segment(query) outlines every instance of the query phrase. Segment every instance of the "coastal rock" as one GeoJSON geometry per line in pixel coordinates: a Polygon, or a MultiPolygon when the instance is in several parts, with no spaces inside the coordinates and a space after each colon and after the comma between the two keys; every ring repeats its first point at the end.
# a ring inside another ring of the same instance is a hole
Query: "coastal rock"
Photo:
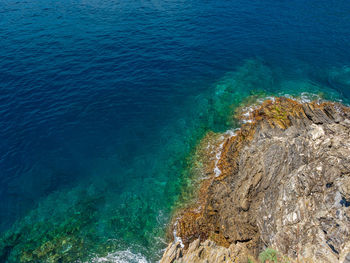
{"type": "Polygon", "coordinates": [[[170,244],[163,257],[161,263],[175,262],[247,262],[249,254],[256,258],[268,246],[289,257],[290,262],[350,262],[350,109],[337,103],[320,103],[312,102],[303,104],[287,98],[278,98],[266,101],[249,112],[249,122],[244,124],[235,136],[226,136],[221,148],[220,157],[215,166],[220,172],[206,173],[207,178],[202,181],[196,204],[189,207],[177,215],[176,232],[184,244],[184,249],[178,244],[170,244]]]}
{"type": "Polygon", "coordinates": [[[160,263],[201,263],[219,262],[232,263],[237,262],[248,263],[248,251],[244,244],[232,244],[227,248],[222,246],[218,246],[214,241],[207,240],[201,244],[199,239],[197,239],[191,243],[187,249],[182,248],[179,243],[171,243],[166,250],[162,259],[160,263]]]}

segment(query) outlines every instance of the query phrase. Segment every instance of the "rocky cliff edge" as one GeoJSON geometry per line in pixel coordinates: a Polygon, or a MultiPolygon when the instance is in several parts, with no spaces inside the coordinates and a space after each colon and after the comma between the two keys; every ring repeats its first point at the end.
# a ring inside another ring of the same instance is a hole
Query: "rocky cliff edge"
{"type": "MultiPolygon", "coordinates": [[[[278,252],[280,262],[350,262],[350,175],[350,109],[338,103],[325,102],[321,103],[314,102],[302,103],[286,98],[278,98],[266,101],[254,108],[243,108],[238,117],[245,122],[239,130],[225,133],[215,137],[215,150],[208,150],[206,161],[201,170],[203,176],[197,198],[191,205],[179,212],[174,220],[173,230],[175,237],[164,253],[161,263],[178,262],[258,262],[258,255],[268,247],[278,252]]],[[[209,142],[206,149],[211,149],[209,142]]]]}

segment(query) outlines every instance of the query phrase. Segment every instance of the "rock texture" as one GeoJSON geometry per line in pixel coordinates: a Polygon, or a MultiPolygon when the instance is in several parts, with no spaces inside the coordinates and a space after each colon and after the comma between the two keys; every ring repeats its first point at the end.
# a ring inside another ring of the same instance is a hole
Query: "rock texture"
{"type": "Polygon", "coordinates": [[[160,263],[172,262],[181,263],[199,263],[204,262],[208,263],[213,262],[224,262],[228,263],[241,262],[247,262],[247,258],[248,252],[245,246],[232,244],[228,249],[222,246],[218,246],[215,242],[208,240],[200,243],[200,239],[195,239],[189,246],[187,250],[184,250],[179,242],[169,244],[160,263]]]}
{"type": "MultiPolygon", "coordinates": [[[[287,256],[291,261],[308,262],[350,262],[350,165],[350,109],[336,103],[302,103],[285,98],[266,101],[260,106],[249,112],[248,120],[235,135],[223,135],[223,142],[219,145],[220,153],[215,155],[220,158],[205,165],[207,169],[203,168],[204,177],[198,195],[197,202],[180,213],[175,225],[177,236],[181,238],[184,248],[178,243],[169,245],[161,262],[248,262],[248,254],[256,258],[259,253],[267,247],[271,247],[287,256]]],[[[240,118],[248,115],[242,111],[240,118]]]]}

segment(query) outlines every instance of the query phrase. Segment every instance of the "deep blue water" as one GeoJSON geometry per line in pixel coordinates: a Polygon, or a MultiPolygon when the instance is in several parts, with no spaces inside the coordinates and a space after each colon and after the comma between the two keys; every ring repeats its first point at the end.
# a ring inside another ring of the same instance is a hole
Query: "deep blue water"
{"type": "Polygon", "coordinates": [[[228,128],[227,117],[229,105],[236,106],[251,94],[260,93],[268,95],[298,94],[306,92],[347,103],[350,98],[350,2],[346,0],[290,1],[225,1],[199,1],[143,0],[139,1],[91,0],[47,0],[25,1],[0,0],[0,231],[23,232],[26,225],[38,225],[33,233],[27,233],[14,241],[3,234],[3,241],[9,248],[0,247],[0,259],[10,262],[35,260],[18,254],[27,246],[33,251],[54,236],[64,243],[71,243],[62,253],[76,249],[85,260],[86,255],[114,253],[115,262],[131,262],[145,258],[155,261],[164,245],[164,230],[173,207],[176,203],[185,177],[182,172],[186,158],[198,139],[208,130],[221,131],[228,128]],[[118,240],[109,249],[105,245],[111,240],[118,240]],[[43,241],[43,237],[54,228],[58,228],[43,241]],[[48,229],[39,224],[46,221],[48,229]],[[68,222],[59,228],[58,222],[68,222]],[[78,227],[70,225],[79,220],[78,227]],[[70,227],[78,229],[66,231],[70,227]]]}

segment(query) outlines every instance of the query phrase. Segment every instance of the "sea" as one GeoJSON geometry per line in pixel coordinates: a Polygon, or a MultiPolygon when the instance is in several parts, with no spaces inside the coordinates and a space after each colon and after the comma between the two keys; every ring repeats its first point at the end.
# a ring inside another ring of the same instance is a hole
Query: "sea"
{"type": "Polygon", "coordinates": [[[241,125],[234,117],[237,109],[253,101],[275,96],[286,96],[305,101],[317,99],[335,101],[348,105],[350,101],[350,0],[249,0],[201,0],[0,0],[0,262],[90,262],[147,263],[159,261],[169,241],[169,224],[177,209],[192,199],[196,181],[191,174],[192,154],[200,141],[209,131],[218,133],[237,128],[241,125]]]}

